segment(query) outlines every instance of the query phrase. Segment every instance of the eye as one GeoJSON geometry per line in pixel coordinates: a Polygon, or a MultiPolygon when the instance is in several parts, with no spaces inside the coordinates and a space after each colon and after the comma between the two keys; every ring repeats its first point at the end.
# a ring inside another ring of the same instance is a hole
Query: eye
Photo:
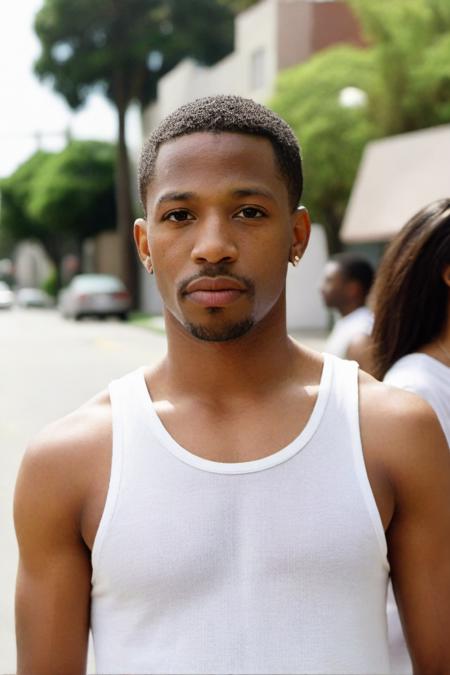
{"type": "Polygon", "coordinates": [[[192,214],[188,211],[184,209],[178,209],[168,213],[163,216],[163,220],[167,220],[173,222],[183,222],[189,220],[193,218],[192,214]]]}
{"type": "Polygon", "coordinates": [[[264,217],[267,214],[259,208],[251,206],[247,206],[240,209],[236,214],[237,217],[242,217],[248,219],[256,219],[264,217]]]}

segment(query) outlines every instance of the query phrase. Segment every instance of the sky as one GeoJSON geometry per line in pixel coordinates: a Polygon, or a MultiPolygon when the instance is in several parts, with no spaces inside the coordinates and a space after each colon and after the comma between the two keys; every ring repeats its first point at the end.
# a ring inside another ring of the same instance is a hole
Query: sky
{"type": "Polygon", "coordinates": [[[39,42],[33,31],[33,18],[43,4],[43,0],[0,0],[0,177],[5,177],[11,173],[39,147],[48,150],[61,150],[65,142],[65,133],[69,128],[74,138],[106,140],[114,141],[117,128],[115,110],[101,95],[92,95],[82,110],[76,114],[66,105],[62,97],[53,92],[49,84],[41,83],[33,73],[33,63],[40,51],[39,42]]]}

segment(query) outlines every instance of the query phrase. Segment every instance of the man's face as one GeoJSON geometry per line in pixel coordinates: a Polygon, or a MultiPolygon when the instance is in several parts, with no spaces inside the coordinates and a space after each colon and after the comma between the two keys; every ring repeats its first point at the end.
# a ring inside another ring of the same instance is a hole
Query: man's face
{"type": "Polygon", "coordinates": [[[180,137],[164,144],[159,149],[154,175],[147,192],[147,221],[136,221],[135,235],[141,258],[150,255],[161,296],[169,313],[195,336],[207,340],[221,341],[239,337],[264,318],[278,302],[283,302],[287,263],[293,250],[300,255],[306,245],[309,232],[309,222],[306,212],[292,213],[289,204],[287,188],[278,168],[272,146],[267,139],[242,134],[201,132],[180,137]]]}
{"type": "Polygon", "coordinates": [[[347,296],[347,282],[338,263],[330,260],[325,266],[321,286],[321,294],[325,305],[329,308],[335,308],[339,309],[346,300],[347,296]]]}

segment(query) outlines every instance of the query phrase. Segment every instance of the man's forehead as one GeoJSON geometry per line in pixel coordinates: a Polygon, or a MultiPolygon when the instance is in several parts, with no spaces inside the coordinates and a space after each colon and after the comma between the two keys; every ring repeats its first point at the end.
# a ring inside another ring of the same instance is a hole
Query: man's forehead
{"type": "Polygon", "coordinates": [[[195,189],[191,186],[213,181],[217,184],[224,184],[232,180],[236,186],[243,182],[247,185],[265,186],[272,192],[278,188],[288,193],[270,141],[264,137],[232,132],[196,132],[172,139],[161,145],[155,163],[155,168],[147,189],[154,195],[162,190],[178,190],[187,191],[195,189]]]}
{"type": "Polygon", "coordinates": [[[240,154],[247,156],[248,152],[268,154],[275,160],[272,144],[269,139],[263,136],[232,131],[197,131],[169,139],[159,145],[156,155],[156,165],[162,159],[176,159],[191,154],[197,155],[206,149],[210,152],[215,152],[233,155],[240,154]]]}

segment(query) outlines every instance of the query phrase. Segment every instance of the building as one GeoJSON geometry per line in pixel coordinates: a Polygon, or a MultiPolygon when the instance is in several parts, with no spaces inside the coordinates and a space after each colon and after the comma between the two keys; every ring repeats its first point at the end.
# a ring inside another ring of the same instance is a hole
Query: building
{"type": "MultiPolygon", "coordinates": [[[[145,110],[142,117],[143,137],[148,136],[152,129],[168,114],[181,105],[200,97],[219,94],[236,94],[262,102],[268,101],[275,91],[277,75],[282,70],[303,62],[316,52],[338,42],[362,43],[359,26],[345,2],[334,0],[263,0],[237,16],[235,20],[235,50],[210,68],[203,66],[190,59],[185,59],[159,80],[156,101],[145,110]]],[[[288,324],[291,329],[308,328],[325,328],[328,324],[328,316],[322,305],[318,289],[323,266],[327,257],[326,243],[321,229],[318,225],[313,230],[309,253],[303,268],[308,269],[307,280],[299,269],[288,275],[288,324]]],[[[151,313],[160,313],[161,305],[154,280],[142,270],[140,282],[142,309],[151,313]]]]}
{"type": "Polygon", "coordinates": [[[237,94],[264,103],[274,94],[277,75],[280,71],[305,61],[316,52],[338,42],[362,44],[357,23],[346,3],[334,0],[263,0],[237,16],[235,20],[235,50],[212,67],[202,66],[191,59],[185,59],[159,80],[156,101],[148,107],[143,116],[143,131],[145,136],[168,114],[182,104],[200,97],[218,94],[237,94]]]}
{"type": "Polygon", "coordinates": [[[415,213],[429,203],[437,199],[448,197],[450,193],[450,125],[443,125],[386,138],[369,143],[365,150],[354,185],[341,230],[341,238],[347,244],[361,244],[372,245],[379,255],[384,246],[415,213]]]}
{"type": "Polygon", "coordinates": [[[15,249],[14,256],[14,267],[15,285],[19,288],[25,287],[40,288],[42,284],[46,281],[54,269],[54,265],[49,258],[43,246],[39,242],[25,240],[18,244],[15,249]]]}

